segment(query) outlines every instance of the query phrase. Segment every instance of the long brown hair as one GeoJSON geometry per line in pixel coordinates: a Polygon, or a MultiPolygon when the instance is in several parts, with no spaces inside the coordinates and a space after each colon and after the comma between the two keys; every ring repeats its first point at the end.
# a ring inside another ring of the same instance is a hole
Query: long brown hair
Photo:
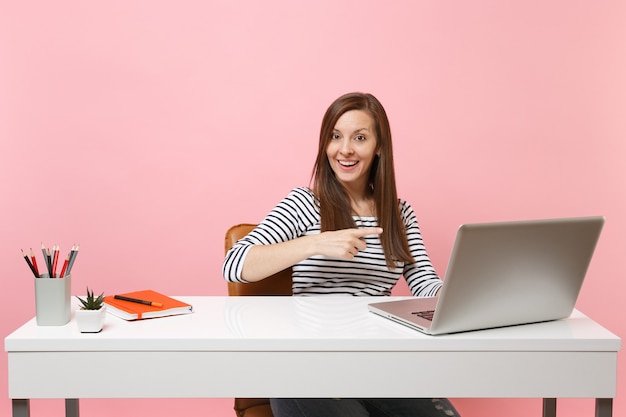
{"type": "Polygon", "coordinates": [[[369,182],[366,186],[365,195],[373,198],[379,226],[384,230],[380,237],[388,268],[396,268],[395,261],[414,262],[409,249],[404,225],[401,218],[396,188],[390,125],[385,110],[379,101],[373,95],[365,93],[348,93],[335,100],[326,111],[321,124],[318,152],[312,175],[314,193],[319,200],[321,216],[321,231],[337,230],[356,227],[348,194],[336,177],[328,159],[326,151],[338,119],[345,113],[352,110],[366,111],[373,118],[377,142],[377,153],[370,169],[369,182]]]}

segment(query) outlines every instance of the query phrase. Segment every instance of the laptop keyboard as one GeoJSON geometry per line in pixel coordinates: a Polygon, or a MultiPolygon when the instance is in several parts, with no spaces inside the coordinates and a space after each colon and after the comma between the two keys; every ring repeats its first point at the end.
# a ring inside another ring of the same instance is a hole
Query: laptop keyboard
{"type": "Polygon", "coordinates": [[[425,319],[429,321],[432,321],[434,314],[434,310],[431,310],[427,311],[420,311],[410,313],[412,314],[425,319]]]}

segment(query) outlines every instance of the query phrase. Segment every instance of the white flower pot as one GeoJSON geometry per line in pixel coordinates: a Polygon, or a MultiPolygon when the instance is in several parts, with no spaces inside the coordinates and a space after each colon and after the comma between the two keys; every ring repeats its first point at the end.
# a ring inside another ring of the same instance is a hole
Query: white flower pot
{"type": "Polygon", "coordinates": [[[106,313],[106,306],[103,305],[99,310],[89,310],[79,309],[75,311],[75,317],[78,328],[81,333],[96,333],[102,330],[106,313]]]}

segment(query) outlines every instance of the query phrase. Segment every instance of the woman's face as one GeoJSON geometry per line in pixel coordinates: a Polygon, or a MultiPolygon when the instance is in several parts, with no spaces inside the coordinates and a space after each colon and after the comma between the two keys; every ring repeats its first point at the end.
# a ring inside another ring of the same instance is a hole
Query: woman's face
{"type": "Polygon", "coordinates": [[[377,150],[377,138],[375,133],[374,122],[369,113],[361,110],[352,110],[343,114],[337,121],[326,149],[326,154],[331,167],[339,181],[348,189],[364,190],[368,182],[370,169],[377,150]]]}

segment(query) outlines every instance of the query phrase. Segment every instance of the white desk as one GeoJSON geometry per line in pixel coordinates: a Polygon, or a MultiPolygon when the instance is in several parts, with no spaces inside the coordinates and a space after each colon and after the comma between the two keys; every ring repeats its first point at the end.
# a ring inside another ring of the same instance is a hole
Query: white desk
{"type": "Polygon", "coordinates": [[[8,387],[15,417],[28,416],[30,398],[66,398],[66,415],[78,416],[78,398],[110,398],[291,397],[529,397],[544,398],[544,414],[554,416],[557,397],[596,397],[596,416],[609,417],[612,413],[612,401],[616,394],[617,353],[622,342],[619,338],[577,311],[568,320],[442,336],[427,336],[368,312],[365,305],[374,299],[367,297],[177,297],[193,304],[195,312],[191,315],[127,322],[109,315],[102,333],[80,334],[73,319],[66,326],[38,327],[33,319],[5,338],[5,349],[8,353],[8,387]],[[100,378],[84,380],[78,376],[96,366],[100,378]],[[385,380],[382,384],[373,383],[375,379],[385,380]]]}

